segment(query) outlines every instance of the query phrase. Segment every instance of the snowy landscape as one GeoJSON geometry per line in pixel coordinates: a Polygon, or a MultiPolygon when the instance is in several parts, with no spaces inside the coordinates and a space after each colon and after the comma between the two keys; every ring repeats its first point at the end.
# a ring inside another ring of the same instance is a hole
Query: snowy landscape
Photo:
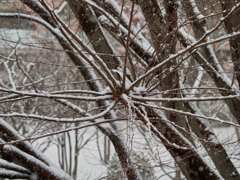
{"type": "Polygon", "coordinates": [[[60,0],[5,0],[0,2],[0,155],[0,179],[59,180],[200,180],[240,180],[240,25],[240,2],[231,0],[60,0]]]}

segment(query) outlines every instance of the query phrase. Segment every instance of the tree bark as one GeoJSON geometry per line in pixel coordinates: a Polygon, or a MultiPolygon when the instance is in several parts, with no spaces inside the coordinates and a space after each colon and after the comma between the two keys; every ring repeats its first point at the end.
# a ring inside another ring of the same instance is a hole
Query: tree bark
{"type": "MultiPolygon", "coordinates": [[[[232,59],[234,66],[234,70],[236,78],[236,80],[238,81],[238,85],[240,88],[240,62],[239,64],[240,58],[240,47],[239,49],[240,35],[229,38],[230,50],[232,59]]],[[[226,33],[231,34],[235,32],[238,32],[240,29],[239,24],[240,26],[240,10],[238,9],[233,13],[224,21],[226,33]]],[[[221,4],[223,11],[223,17],[227,16],[227,15],[236,4],[239,3],[239,0],[236,1],[232,0],[222,0],[221,3],[221,4]]]]}

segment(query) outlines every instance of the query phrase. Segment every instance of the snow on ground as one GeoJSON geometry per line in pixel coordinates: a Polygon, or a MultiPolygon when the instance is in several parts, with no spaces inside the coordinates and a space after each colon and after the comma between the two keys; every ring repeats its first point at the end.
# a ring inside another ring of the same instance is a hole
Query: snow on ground
{"type": "MultiPolygon", "coordinates": [[[[162,167],[155,167],[154,169],[156,173],[156,177],[160,177],[160,179],[168,180],[169,179],[168,175],[163,175],[165,174],[164,170],[169,173],[169,175],[174,177],[175,175],[174,169],[170,167],[174,167],[174,163],[171,157],[162,144],[155,140],[151,142],[153,153],[146,151],[147,147],[144,139],[142,135],[136,128],[129,128],[128,132],[124,133],[126,137],[130,137],[126,134],[134,134],[131,139],[129,139],[126,142],[129,147],[133,147],[136,152],[142,151],[141,152],[145,153],[147,158],[151,159],[153,166],[158,164],[159,159],[163,165],[162,167]],[[135,132],[129,132],[131,129],[135,132]]],[[[99,155],[98,149],[97,147],[96,140],[95,138],[89,142],[80,152],[78,158],[79,158],[78,171],[78,175],[77,179],[81,179],[96,180],[102,177],[106,176],[107,168],[100,160],[99,155]]],[[[236,146],[238,145],[236,142],[237,139],[235,127],[215,127],[214,131],[219,139],[224,143],[227,149],[228,153],[236,152],[236,146]],[[236,143],[234,147],[232,143],[236,143]]],[[[55,163],[58,164],[58,157],[57,150],[56,146],[51,146],[46,150],[44,154],[55,163]]],[[[84,137],[86,139],[93,134],[91,133],[96,129],[92,128],[93,131],[89,131],[88,130],[84,137]]],[[[238,167],[240,167],[239,160],[234,157],[236,156],[230,156],[234,158],[233,161],[238,167]]],[[[44,141],[44,139],[41,139],[34,143],[36,145],[44,141]]],[[[103,136],[100,137],[100,145],[104,144],[103,143],[103,136]]],[[[113,146],[111,146],[111,154],[114,154],[113,146]]],[[[75,134],[71,133],[72,138],[74,139],[74,135],[75,134]]],[[[126,125],[121,125],[123,130],[126,125]]],[[[211,162],[205,157],[210,164],[211,162]]],[[[202,154],[206,153],[204,150],[202,154]]]]}

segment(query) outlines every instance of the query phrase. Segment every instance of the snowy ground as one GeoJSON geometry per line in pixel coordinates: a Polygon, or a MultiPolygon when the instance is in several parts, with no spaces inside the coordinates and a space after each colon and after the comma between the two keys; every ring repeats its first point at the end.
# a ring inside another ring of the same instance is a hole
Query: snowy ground
{"type": "MultiPolygon", "coordinates": [[[[100,160],[99,155],[98,149],[96,144],[96,140],[94,139],[87,144],[81,151],[78,156],[79,160],[78,170],[78,180],[82,179],[95,180],[100,178],[106,176],[107,168],[100,160]]],[[[240,148],[235,147],[238,146],[236,133],[235,128],[231,127],[223,127],[219,128],[214,128],[214,130],[219,139],[224,143],[226,148],[229,153],[235,152],[240,148]]],[[[174,169],[168,167],[170,166],[174,166],[174,162],[172,160],[170,156],[163,146],[159,143],[155,141],[156,142],[152,142],[153,147],[153,151],[158,153],[153,154],[149,153],[145,154],[150,158],[154,157],[151,155],[155,155],[156,160],[151,162],[153,166],[158,163],[156,159],[160,159],[163,165],[164,170],[167,172],[173,172],[168,175],[175,175],[174,169]]],[[[145,141],[140,133],[134,132],[134,139],[132,142],[134,148],[135,146],[135,150],[143,152],[147,152],[145,149],[146,145],[144,145],[145,141]]],[[[57,149],[54,145],[45,152],[45,155],[55,163],[58,164],[58,160],[57,149]]],[[[160,177],[160,179],[166,180],[171,179],[166,175],[164,176],[165,173],[161,167],[155,167],[156,177],[160,177]]],[[[239,168],[240,166],[239,160],[234,156],[230,156],[234,158],[233,161],[239,168]]],[[[43,139],[36,141],[35,145],[45,140],[43,139]]],[[[86,138],[91,135],[91,133],[87,133],[86,138]]],[[[209,163],[213,165],[211,161],[209,161],[207,157],[206,159],[209,163]]],[[[202,154],[205,155],[205,151],[203,149],[202,154]]],[[[114,153],[113,148],[111,146],[112,153],[114,153]]],[[[130,141],[125,143],[131,143],[130,141]]]]}

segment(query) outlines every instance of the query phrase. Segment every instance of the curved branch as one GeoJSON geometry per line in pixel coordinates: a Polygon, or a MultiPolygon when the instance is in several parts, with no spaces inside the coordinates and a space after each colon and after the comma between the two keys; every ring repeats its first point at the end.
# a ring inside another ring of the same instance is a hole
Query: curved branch
{"type": "Polygon", "coordinates": [[[10,162],[6,161],[2,159],[0,159],[0,168],[4,168],[10,170],[12,170],[18,172],[27,174],[31,174],[31,172],[24,168],[20,166],[10,162]]]}
{"type": "Polygon", "coordinates": [[[0,170],[0,178],[4,178],[15,179],[30,179],[31,177],[31,175],[25,174],[24,174],[10,170],[0,170]]]}
{"type": "Polygon", "coordinates": [[[12,117],[16,117],[31,118],[39,120],[52,122],[63,123],[75,123],[89,121],[95,120],[104,116],[108,113],[114,108],[117,103],[118,102],[114,102],[105,110],[98,114],[93,116],[80,118],[56,118],[45,116],[38,115],[32,114],[28,114],[14,113],[0,114],[0,117],[7,117],[5,118],[12,117]]]}
{"type": "MultiPolygon", "coordinates": [[[[93,97],[78,96],[68,95],[54,95],[50,93],[42,91],[43,94],[32,92],[19,91],[11,90],[0,88],[0,92],[5,92],[17,94],[21,97],[27,96],[28,97],[35,97],[50,98],[67,99],[77,100],[94,101],[109,100],[113,98],[113,96],[112,95],[108,95],[93,97]]],[[[17,96],[9,96],[10,99],[17,98],[17,96]]],[[[6,100],[6,98],[3,99],[6,100]]]]}

